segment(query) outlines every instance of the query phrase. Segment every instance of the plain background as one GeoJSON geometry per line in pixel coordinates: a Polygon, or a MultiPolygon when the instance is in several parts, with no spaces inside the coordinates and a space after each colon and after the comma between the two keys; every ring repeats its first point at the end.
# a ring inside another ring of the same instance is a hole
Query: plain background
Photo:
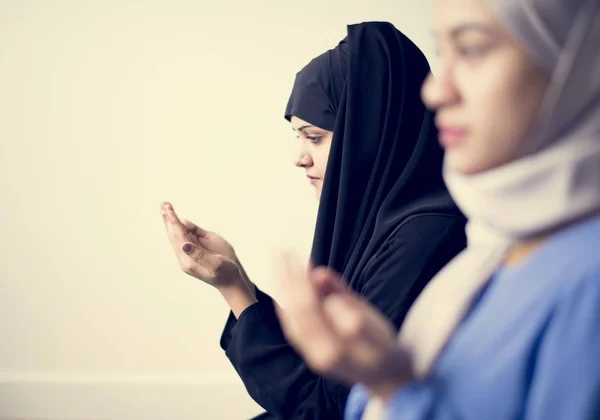
{"type": "Polygon", "coordinates": [[[308,256],[317,205],[312,188],[301,171],[292,165],[295,137],[282,115],[296,73],[313,57],[336,45],[345,36],[346,24],[372,20],[391,20],[432,58],[431,1],[243,0],[212,2],[193,0],[146,1],[0,0],[0,418],[47,419],[184,419],[244,419],[261,410],[248,396],[217,342],[229,309],[213,289],[181,272],[166,237],[159,212],[159,202],[169,199],[181,215],[223,235],[234,245],[252,280],[277,297],[276,252],[291,247],[308,256]]]}

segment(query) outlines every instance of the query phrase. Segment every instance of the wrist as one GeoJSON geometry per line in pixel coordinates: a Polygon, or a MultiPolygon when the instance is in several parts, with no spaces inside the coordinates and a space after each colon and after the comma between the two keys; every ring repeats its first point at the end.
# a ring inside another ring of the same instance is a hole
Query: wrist
{"type": "Polygon", "coordinates": [[[389,402],[393,395],[403,387],[408,381],[397,379],[399,380],[383,381],[378,383],[374,383],[367,385],[365,385],[370,396],[376,398],[380,400],[385,404],[389,402]]]}
{"type": "Polygon", "coordinates": [[[370,394],[386,403],[392,398],[392,396],[408,383],[414,379],[414,373],[412,367],[412,359],[409,353],[403,349],[395,346],[391,349],[390,355],[386,359],[388,360],[381,372],[374,380],[364,384],[370,394]]]}
{"type": "Polygon", "coordinates": [[[238,319],[242,312],[250,306],[258,302],[254,294],[245,282],[236,282],[229,285],[217,288],[231,309],[235,317],[238,319]]]}
{"type": "Polygon", "coordinates": [[[240,275],[245,283],[246,283],[253,295],[256,296],[256,287],[255,285],[250,279],[238,258],[237,259],[237,255],[235,258],[236,263],[238,266],[240,275]]]}

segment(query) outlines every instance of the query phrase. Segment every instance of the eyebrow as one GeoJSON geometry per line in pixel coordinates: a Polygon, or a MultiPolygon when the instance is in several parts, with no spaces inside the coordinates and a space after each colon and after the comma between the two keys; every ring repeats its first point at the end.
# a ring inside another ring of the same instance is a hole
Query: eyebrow
{"type": "Polygon", "coordinates": [[[311,124],[308,124],[301,126],[297,128],[292,127],[293,131],[303,131],[308,128],[315,127],[315,126],[311,124]]]}
{"type": "MultiPolygon", "coordinates": [[[[484,32],[490,35],[497,33],[488,25],[484,23],[478,22],[468,22],[459,25],[453,28],[450,32],[450,36],[455,39],[459,37],[466,32],[471,31],[477,31],[484,32]]],[[[436,30],[431,31],[431,36],[434,38],[438,38],[439,34],[436,30]]]]}
{"type": "Polygon", "coordinates": [[[470,31],[476,31],[483,32],[489,35],[495,34],[495,31],[488,25],[483,23],[473,22],[468,22],[470,23],[465,23],[453,28],[450,32],[450,36],[455,39],[460,37],[463,34],[470,31]]]}

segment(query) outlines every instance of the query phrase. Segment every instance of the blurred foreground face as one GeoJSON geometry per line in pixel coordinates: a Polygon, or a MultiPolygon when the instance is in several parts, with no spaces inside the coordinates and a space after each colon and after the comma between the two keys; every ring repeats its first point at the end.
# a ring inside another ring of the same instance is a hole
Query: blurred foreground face
{"type": "Polygon", "coordinates": [[[425,104],[431,109],[438,111],[436,122],[439,129],[440,141],[447,153],[447,161],[451,168],[464,174],[472,174],[490,169],[506,163],[516,158],[521,145],[535,122],[542,98],[549,81],[549,74],[536,67],[520,46],[504,30],[497,21],[484,0],[436,0],[434,29],[441,61],[440,71],[435,78],[430,74],[423,86],[422,95],[425,104]]]}

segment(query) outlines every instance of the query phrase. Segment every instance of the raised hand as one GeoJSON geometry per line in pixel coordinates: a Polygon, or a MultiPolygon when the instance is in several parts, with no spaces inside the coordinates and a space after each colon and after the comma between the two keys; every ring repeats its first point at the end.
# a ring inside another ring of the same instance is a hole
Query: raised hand
{"type": "Polygon", "coordinates": [[[224,239],[215,233],[206,231],[189,221],[181,222],[170,203],[162,203],[161,212],[167,233],[180,266],[184,272],[218,289],[225,288],[245,281],[238,261],[232,246],[224,239]]]}
{"type": "Polygon", "coordinates": [[[349,384],[362,383],[374,394],[385,399],[400,386],[412,378],[410,358],[407,352],[398,346],[395,331],[391,323],[375,308],[348,289],[339,275],[328,268],[305,269],[296,261],[289,256],[284,256],[281,268],[281,278],[284,283],[285,299],[277,310],[286,337],[314,370],[336,378],[349,384]]]}

